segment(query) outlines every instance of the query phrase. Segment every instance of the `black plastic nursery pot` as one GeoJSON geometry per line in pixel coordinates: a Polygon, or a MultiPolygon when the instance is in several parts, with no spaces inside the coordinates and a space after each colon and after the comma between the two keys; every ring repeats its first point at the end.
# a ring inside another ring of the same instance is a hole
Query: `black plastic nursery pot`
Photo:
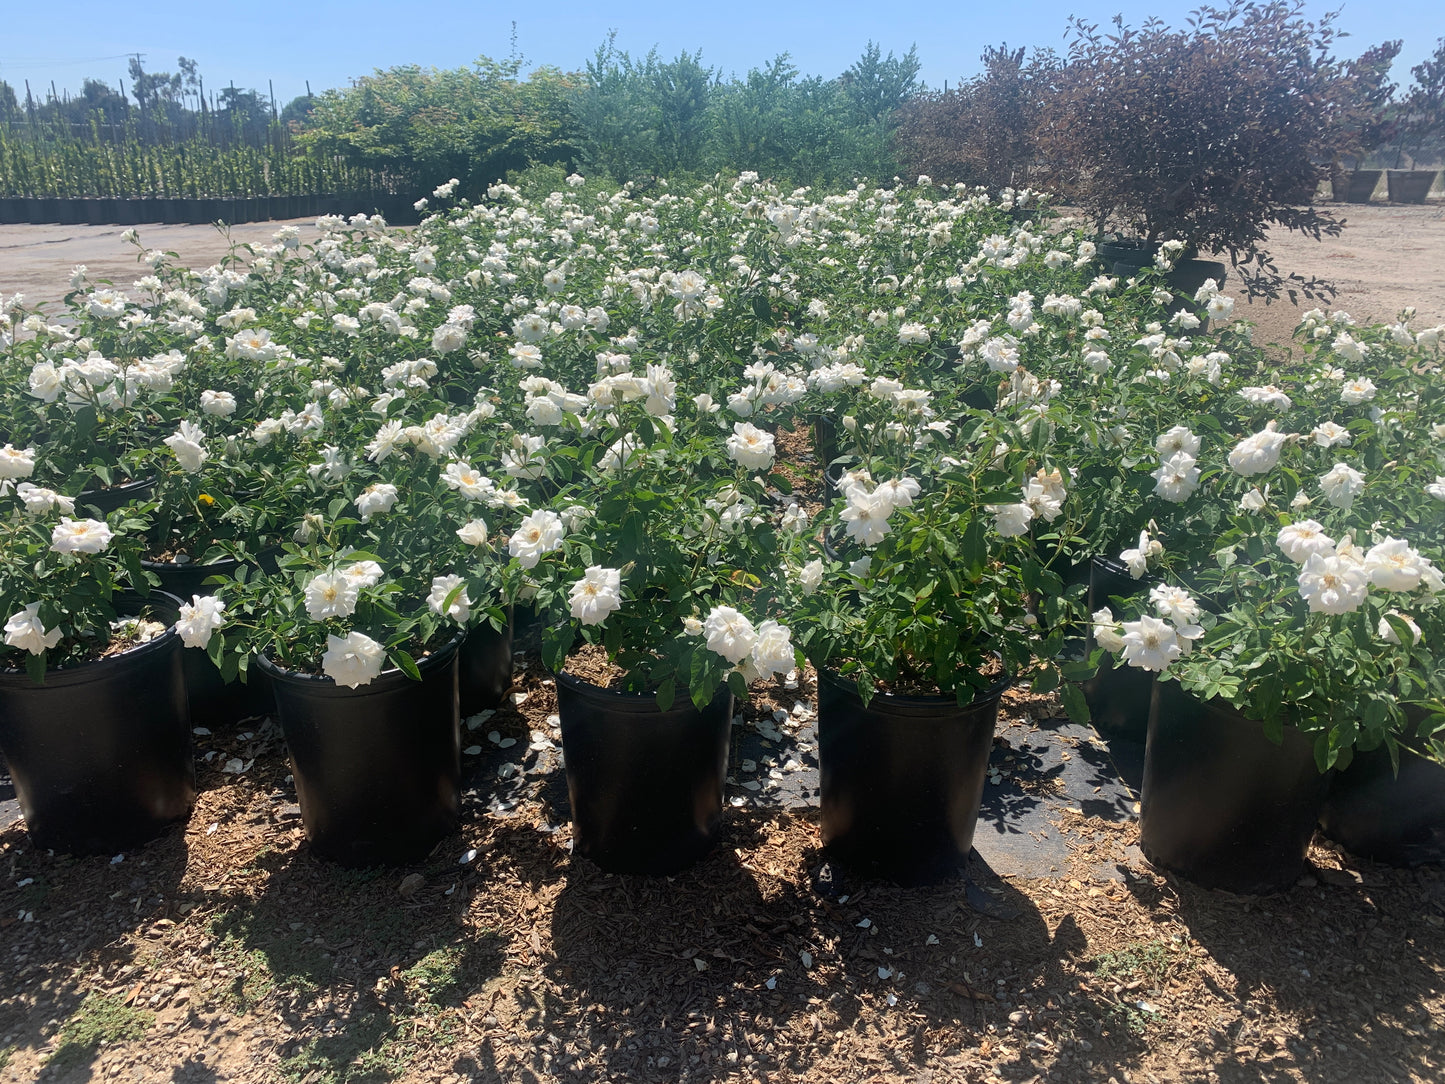
{"type": "Polygon", "coordinates": [[[1337,176],[1343,176],[1345,183],[1342,190],[1336,190],[1335,197],[1337,201],[1356,203],[1365,203],[1369,202],[1378,184],[1382,171],[1357,169],[1337,176]]]}
{"type": "MultiPolygon", "coordinates": [[[[220,672],[200,648],[184,650],[183,666],[192,725],[211,728],[230,725],[242,719],[265,714],[274,710],[275,703],[269,675],[254,666],[249,669],[247,681],[224,682],[220,672]]],[[[206,585],[206,580],[214,576],[234,577],[239,561],[229,559],[207,564],[142,561],[142,567],[158,577],[161,589],[189,604],[194,596],[216,594],[217,587],[206,585]]]]}
{"type": "Polygon", "coordinates": [[[77,504],[89,507],[106,516],[130,503],[148,499],[154,488],[155,480],[152,476],[139,479],[128,480],[102,489],[83,490],[76,499],[77,504]]]}
{"type": "Polygon", "coordinates": [[[819,670],[818,714],[822,841],[829,854],[850,867],[909,885],[945,879],[968,860],[978,818],[1000,697],[1010,682],[1005,678],[961,707],[954,695],[921,697],[875,694],[865,707],[854,683],[826,670],[819,670]]]}
{"type": "Polygon", "coordinates": [[[1316,768],[1311,740],[1287,725],[1281,745],[1269,741],[1260,723],[1246,718],[1221,700],[1201,701],[1183,690],[1176,681],[1156,682],[1149,722],[1141,802],[1141,849],[1151,862],[1203,886],[1252,895],[1289,889],[1303,873],[1307,850],[1329,786],[1329,777],[1316,768]]]}
{"type": "Polygon", "coordinates": [[[463,718],[500,705],[511,686],[513,671],[513,609],[508,607],[506,624],[499,630],[484,622],[469,629],[458,651],[460,712],[463,718]]]}
{"type": "Polygon", "coordinates": [[[398,670],[389,670],[356,689],[338,685],[329,677],[283,670],[262,656],[255,663],[273,682],[277,714],[288,748],[303,824],[311,847],[318,856],[348,866],[394,865],[424,860],[437,843],[455,828],[460,812],[460,733],[457,682],[457,639],[417,662],[424,679],[417,683],[398,670]]]}
{"type": "MultiPolygon", "coordinates": [[[[37,686],[24,671],[0,671],[0,742],[30,837],[36,846],[71,854],[115,854],[153,839],[170,825],[188,817],[197,793],[180,637],[170,629],[164,635],[111,658],[47,671],[44,683],[37,686]]],[[[177,600],[153,591],[148,603],[161,611],[162,619],[174,621],[177,600]]],[[[118,608],[136,613],[141,600],[126,598],[118,608]]]]}
{"type": "Polygon", "coordinates": [[[715,842],[721,823],[733,708],[733,696],[724,689],[704,708],[699,710],[682,690],[669,710],[661,711],[653,694],[630,694],[600,688],[563,671],[555,676],[566,774],[573,825],[573,851],[612,873],[667,875],[681,871],[701,858],[715,842]]]}
{"type": "Polygon", "coordinates": [[[1356,752],[1350,766],[1335,774],[1319,821],[1324,834],[1358,857],[1404,867],[1445,862],[1445,767],[1401,747],[1398,775],[1394,772],[1388,750],[1382,747],[1368,752],[1356,752]]]}
{"type": "MultiPolygon", "coordinates": [[[[1090,709],[1092,724],[1103,738],[1143,743],[1147,735],[1153,679],[1153,673],[1117,662],[1106,651],[1094,676],[1080,686],[1090,709]]],[[[1143,593],[1149,588],[1149,581],[1133,579],[1125,565],[1112,559],[1095,556],[1089,564],[1088,608],[1091,614],[1108,605],[1112,597],[1132,597],[1143,593]]],[[[1092,653],[1095,644],[1090,634],[1087,646],[1092,653]]]]}
{"type": "Polygon", "coordinates": [[[1424,203],[1438,170],[1429,169],[1417,170],[1392,170],[1386,171],[1388,200],[1393,203],[1424,203]]]}

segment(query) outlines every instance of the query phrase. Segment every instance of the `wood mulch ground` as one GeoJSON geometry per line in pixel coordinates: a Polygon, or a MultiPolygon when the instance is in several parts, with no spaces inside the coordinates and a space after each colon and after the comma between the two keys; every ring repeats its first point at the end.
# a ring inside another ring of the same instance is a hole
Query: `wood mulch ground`
{"type": "MultiPolygon", "coordinates": [[[[922,889],[858,880],[844,896],[824,883],[815,810],[729,807],[723,841],[698,866],[670,880],[612,876],[572,856],[552,682],[532,659],[503,708],[467,726],[467,798],[462,824],[421,866],[349,872],[309,854],[278,731],[265,719],[199,738],[202,796],[187,826],[123,858],[71,859],[32,851],[19,824],[0,834],[0,1081],[332,1082],[337,1081],[1023,1081],[1435,1081],[1445,1076],[1445,873],[1359,864],[1325,843],[1311,850],[1312,872],[1288,893],[1258,899],[1205,890],[1151,870],[1137,852],[1137,825],[1064,811],[1054,829],[1069,841],[1069,868],[1050,878],[976,876],[922,889]]],[[[772,700],[764,694],[747,713],[758,724],[772,700]]]]}

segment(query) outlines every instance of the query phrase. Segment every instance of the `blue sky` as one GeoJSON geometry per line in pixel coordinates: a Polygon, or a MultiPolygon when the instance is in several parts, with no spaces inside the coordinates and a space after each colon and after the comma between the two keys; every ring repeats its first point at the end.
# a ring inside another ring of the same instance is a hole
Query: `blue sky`
{"type": "MultiPolygon", "coordinates": [[[[737,0],[727,4],[637,0],[611,5],[564,0],[535,3],[444,0],[399,5],[394,0],[248,1],[242,4],[152,0],[126,5],[76,0],[63,4],[7,3],[0,45],[0,75],[23,95],[25,78],[38,95],[51,84],[74,92],[87,75],[115,85],[126,75],[126,53],[143,52],[147,70],[174,71],[180,54],[197,60],[208,90],[233,84],[266,92],[269,78],[281,104],[306,90],[341,86],[378,68],[411,63],[444,68],[467,66],[479,55],[506,58],[515,20],[518,49],[531,68],[544,63],[576,70],[614,28],[619,46],[638,56],[656,45],[666,58],[701,48],[705,64],[739,75],[786,50],[803,74],[833,76],[850,66],[870,39],[900,55],[916,43],[925,80],[934,87],[976,74],[983,47],[1000,44],[1062,47],[1071,13],[1106,27],[1116,13],[1135,26],[1152,13],[1178,27],[1195,4],[1144,4],[1107,0],[1049,0],[1020,4],[805,2],[737,0]]],[[[1385,39],[1402,38],[1405,44],[1392,76],[1404,87],[1410,81],[1409,68],[1427,57],[1445,31],[1445,5],[1438,0],[1346,1],[1336,25],[1352,35],[1339,44],[1338,55],[1352,56],[1385,39]]],[[[1305,11],[1313,19],[1342,4],[1310,0],[1305,11]]]]}

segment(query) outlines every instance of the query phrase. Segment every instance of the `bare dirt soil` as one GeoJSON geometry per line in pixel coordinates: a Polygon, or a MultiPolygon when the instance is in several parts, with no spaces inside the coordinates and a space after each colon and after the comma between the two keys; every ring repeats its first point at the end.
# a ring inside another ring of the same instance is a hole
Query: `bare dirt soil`
{"type": "MultiPolygon", "coordinates": [[[[1445,872],[1397,870],[1354,861],[1320,839],[1305,878],[1277,897],[1246,897],[1206,890],[1151,869],[1138,852],[1136,821],[1086,814],[1089,803],[1065,807],[1030,834],[1054,837],[1064,856],[1050,876],[1000,876],[975,859],[966,879],[908,889],[823,866],[816,810],[753,801],[770,773],[738,759],[723,840],[701,864],[673,878],[614,877],[569,854],[570,830],[557,741],[555,686],[533,661],[504,708],[467,726],[466,799],[461,827],[415,868],[350,871],[317,860],[307,848],[279,732],[265,719],[198,738],[202,794],[188,825],[121,858],[65,858],[32,850],[19,823],[0,833],[0,1082],[146,1081],[317,1084],[345,1081],[844,1081],[1277,1082],[1435,1081],[1445,1076],[1445,872]]],[[[779,760],[797,750],[771,726],[772,706],[812,697],[807,679],[798,690],[765,689],[738,730],[771,733],[779,760]]],[[[1000,729],[1047,736],[1049,706],[1028,695],[1006,699],[1000,729]]],[[[1055,780],[1015,762],[1021,794],[1048,790],[1055,780]]]]}

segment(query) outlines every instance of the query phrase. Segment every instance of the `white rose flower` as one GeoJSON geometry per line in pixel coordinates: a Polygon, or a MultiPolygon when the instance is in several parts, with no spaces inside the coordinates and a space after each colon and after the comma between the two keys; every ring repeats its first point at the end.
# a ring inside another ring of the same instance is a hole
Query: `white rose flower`
{"type": "Polygon", "coordinates": [[[733,607],[719,606],[712,609],[704,621],[703,631],[708,648],[735,665],[750,656],[758,638],[757,633],[749,620],[733,607]]]}
{"type": "Polygon", "coordinates": [[[1363,569],[1371,585],[1390,591],[1407,592],[1415,590],[1420,584],[1426,561],[1403,539],[1388,538],[1372,547],[1364,554],[1363,569]]]}
{"type": "Polygon", "coordinates": [[[1122,624],[1123,658],[1131,666],[1153,672],[1161,672],[1183,653],[1177,632],[1170,624],[1158,618],[1145,614],[1137,621],[1122,624]]]}
{"type": "Polygon", "coordinates": [[[1182,452],[1194,457],[1198,456],[1202,443],[1201,438],[1193,433],[1185,426],[1175,426],[1156,438],[1155,447],[1161,458],[1166,460],[1177,453],[1182,452]]]}
{"type": "Polygon", "coordinates": [[[468,462],[459,460],[449,463],[443,470],[441,480],[450,488],[458,491],[464,498],[474,501],[485,501],[492,495],[496,487],[492,480],[471,466],[468,462]]]}
{"type": "Polygon", "coordinates": [[[1265,429],[1241,440],[1229,454],[1228,461],[1231,468],[1240,475],[1247,477],[1271,470],[1277,465],[1283,445],[1290,439],[1289,435],[1276,432],[1274,422],[1269,422],[1265,429]]]}
{"type": "Polygon", "coordinates": [[[305,604],[310,619],[318,622],[333,618],[350,616],[354,611],[358,600],[359,585],[341,572],[333,571],[318,574],[308,584],[304,591],[305,604]]]}
{"type": "Polygon", "coordinates": [[[758,626],[755,643],[751,652],[751,661],[760,679],[767,680],[777,674],[786,674],[796,666],[796,655],[790,637],[790,629],[773,620],[765,620],[758,626]]]}
{"type": "Polygon", "coordinates": [[[352,631],[344,638],[328,634],[327,649],[322,658],[323,672],[334,680],[337,685],[352,688],[368,684],[381,673],[386,657],[385,649],[382,645],[359,631],[352,631]]]}
{"type": "Polygon", "coordinates": [[[823,562],[818,559],[809,562],[800,569],[797,575],[799,585],[805,595],[812,595],[821,584],[824,574],[823,562]]]}
{"type": "Polygon", "coordinates": [[[1327,421],[1313,428],[1310,434],[1316,444],[1323,449],[1335,446],[1348,446],[1351,441],[1351,435],[1348,429],[1332,421],[1327,421]]]}
{"type": "Polygon", "coordinates": [[[36,464],[36,448],[16,449],[8,442],[0,451],[0,480],[5,480],[29,477],[34,471],[36,464]]]}
{"type": "Polygon", "coordinates": [[[163,441],[172,451],[184,471],[192,473],[198,470],[209,457],[209,452],[204,448],[205,433],[197,426],[187,420],[183,420],[179,426],[177,432],[163,441]]]}
{"type": "Polygon", "coordinates": [[[1122,627],[1109,608],[1106,607],[1092,613],[1092,630],[1094,639],[1097,644],[1115,655],[1124,649],[1125,643],[1122,634],[1122,627]]]}
{"type": "Polygon", "coordinates": [[[28,482],[21,482],[16,489],[16,493],[24,504],[27,512],[34,514],[41,514],[58,509],[63,515],[73,515],[75,508],[74,500],[45,487],[36,486],[28,482]]]}
{"type": "Polygon", "coordinates": [[[775,451],[773,435],[747,422],[734,423],[734,433],[727,440],[726,445],[729,456],[741,466],[750,470],[765,470],[773,465],[775,451]]]}
{"type": "Polygon", "coordinates": [[[583,578],[572,585],[569,591],[570,611],[572,616],[584,625],[601,625],[611,613],[621,608],[622,603],[620,591],[620,570],[593,565],[587,568],[583,578]]]}
{"type": "Polygon", "coordinates": [[[481,546],[487,543],[489,536],[488,527],[484,520],[477,518],[470,521],[456,532],[458,536],[467,546],[481,546]]]}
{"type": "Polygon", "coordinates": [[[46,630],[38,616],[39,602],[29,604],[22,610],[11,616],[6,623],[4,641],[9,646],[22,649],[38,655],[55,646],[62,637],[62,629],[46,630]]]}
{"type": "Polygon", "coordinates": [[[432,338],[432,347],[437,353],[442,354],[453,352],[465,346],[467,335],[466,330],[458,324],[452,323],[444,323],[436,328],[432,338]]]}
{"type": "Polygon", "coordinates": [[[1153,473],[1156,483],[1154,492],[1165,499],[1175,503],[1185,501],[1198,489],[1200,474],[1195,457],[1185,451],[1177,451],[1166,460],[1153,473]]]}
{"type": "Polygon", "coordinates": [[[204,649],[208,646],[212,633],[225,624],[224,612],[225,604],[215,596],[193,595],[191,603],[182,603],[179,609],[179,618],[173,626],[182,639],[184,646],[204,649]]]}
{"type": "Polygon", "coordinates": [[[1426,494],[1439,501],[1445,501],[1445,475],[1441,475],[1436,477],[1434,482],[1426,486],[1426,494]]]}
{"type": "Polygon", "coordinates": [[[1200,608],[1198,602],[1182,589],[1174,586],[1166,585],[1159,585],[1150,589],[1149,598],[1155,609],[1158,616],[1169,621],[1177,626],[1194,624],[1200,615],[1200,608]]]}
{"type": "Polygon", "coordinates": [[[517,558],[521,567],[527,569],[536,567],[542,555],[560,548],[565,534],[563,521],[556,513],[544,509],[533,513],[524,518],[509,541],[508,550],[510,555],[517,558]]]}
{"type": "Polygon", "coordinates": [[[355,504],[362,522],[368,522],[375,515],[388,512],[392,509],[398,497],[397,487],[389,483],[374,483],[366,488],[356,499],[355,504]]]}
{"type": "Polygon", "coordinates": [[[1336,552],[1335,542],[1325,533],[1323,525],[1311,519],[1307,519],[1281,528],[1275,542],[1288,558],[1298,564],[1303,564],[1311,555],[1334,556],[1336,552]]]}
{"type": "Polygon", "coordinates": [[[1007,505],[986,505],[986,510],[994,516],[994,528],[1003,537],[1015,537],[1028,533],[1030,523],[1034,516],[1034,509],[1027,502],[1007,505]]]}
{"type": "Polygon", "coordinates": [[[106,523],[92,519],[73,520],[64,516],[59,525],[53,528],[51,550],[62,554],[75,553],[98,554],[107,548],[114,535],[106,523]]]}
{"type": "Polygon", "coordinates": [[[874,493],[865,492],[860,486],[854,486],[847,494],[847,505],[839,516],[844,522],[847,536],[865,546],[876,546],[890,530],[887,520],[893,509],[890,503],[874,493]]]}
{"type": "Polygon", "coordinates": [[[1357,405],[1374,399],[1378,388],[1367,378],[1357,378],[1345,382],[1341,390],[1341,400],[1348,405],[1357,405]]]}
{"type": "Polygon", "coordinates": [[[1307,558],[1298,577],[1299,593],[1306,600],[1310,611],[1331,614],[1340,614],[1355,611],[1365,600],[1368,588],[1367,574],[1361,565],[1344,557],[1313,554],[1307,558]]]}
{"type": "Polygon", "coordinates": [[[347,565],[340,570],[341,574],[356,586],[358,590],[376,585],[384,575],[381,565],[374,561],[364,560],[347,565]]]}
{"type": "Polygon", "coordinates": [[[1386,617],[1394,617],[1401,621],[1407,626],[1412,638],[1412,645],[1418,645],[1422,638],[1422,631],[1417,623],[1409,615],[1401,614],[1398,610],[1391,609],[1386,612],[1386,616],[1381,618],[1377,627],[1377,632],[1380,638],[1389,643],[1396,645],[1401,645],[1401,641],[1397,633],[1386,617]]]}
{"type": "Polygon", "coordinates": [[[237,408],[237,401],[231,392],[206,389],[201,392],[201,409],[203,413],[216,416],[228,416],[234,413],[237,408]]]}
{"type": "Polygon", "coordinates": [[[1335,507],[1348,510],[1352,505],[1355,498],[1365,485],[1364,475],[1343,463],[1336,463],[1330,471],[1320,477],[1319,481],[1324,494],[1329,503],[1335,507]]]}
{"type": "Polygon", "coordinates": [[[428,599],[428,606],[436,615],[453,617],[460,625],[465,625],[470,616],[471,601],[464,586],[464,579],[456,573],[433,578],[428,599]],[[445,600],[458,586],[462,586],[462,590],[448,607],[445,600]]]}

